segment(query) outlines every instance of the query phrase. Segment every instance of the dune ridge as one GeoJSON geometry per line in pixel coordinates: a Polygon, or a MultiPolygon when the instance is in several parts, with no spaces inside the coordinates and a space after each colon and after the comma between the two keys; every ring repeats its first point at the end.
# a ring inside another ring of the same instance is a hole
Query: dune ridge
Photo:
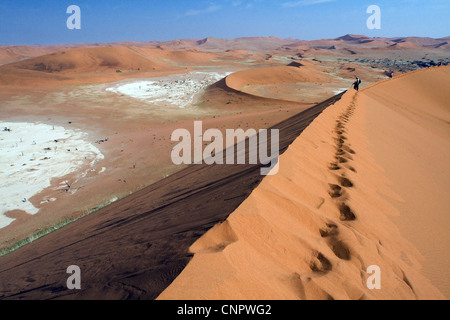
{"type": "MultiPolygon", "coordinates": [[[[377,152],[383,151],[382,145],[373,140],[388,141],[392,138],[386,131],[376,129],[378,124],[393,121],[388,127],[397,126],[397,130],[406,130],[393,120],[400,115],[403,124],[409,123],[411,116],[405,111],[420,115],[412,119],[415,125],[428,127],[441,119],[440,131],[434,132],[448,141],[448,127],[441,123],[448,120],[448,100],[441,80],[448,79],[448,67],[406,74],[390,83],[383,81],[358,92],[348,91],[341,100],[324,111],[294,142],[280,158],[279,175],[267,177],[224,223],[216,225],[190,247],[194,257],[183,271],[157,299],[353,299],[445,299],[444,294],[422,274],[423,255],[392,219],[411,219],[401,204],[412,200],[407,197],[408,189],[399,194],[398,177],[393,179],[377,152]],[[369,276],[368,267],[374,265],[381,268],[381,290],[370,290],[366,284],[369,276]],[[424,117],[416,105],[409,107],[418,95],[429,98],[433,103],[421,107],[431,117],[424,117]],[[374,95],[379,95],[375,104],[374,95]]],[[[394,149],[388,148],[382,157],[386,159],[396,157],[394,149]]],[[[401,150],[401,141],[395,139],[389,143],[401,150]]],[[[419,153],[420,148],[411,141],[409,147],[419,153]]],[[[407,174],[419,176],[405,164],[407,174]]],[[[419,225],[424,230],[421,237],[426,237],[426,225],[419,225]]],[[[436,148],[427,151],[438,153],[436,148]]],[[[426,202],[426,197],[416,200],[426,202]]],[[[440,172],[446,177],[449,172],[440,172]]]]}

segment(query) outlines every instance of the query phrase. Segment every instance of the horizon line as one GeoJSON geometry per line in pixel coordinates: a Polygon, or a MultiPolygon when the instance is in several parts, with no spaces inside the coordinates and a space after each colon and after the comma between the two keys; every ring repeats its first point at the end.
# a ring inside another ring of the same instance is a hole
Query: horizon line
{"type": "Polygon", "coordinates": [[[176,41],[196,41],[208,39],[228,40],[249,39],[261,38],[264,39],[276,38],[282,40],[305,41],[305,42],[327,40],[336,40],[343,37],[348,36],[353,36],[364,37],[372,39],[387,39],[412,38],[427,38],[435,40],[442,40],[450,38],[450,35],[436,38],[429,36],[419,36],[415,35],[395,36],[391,37],[385,36],[379,36],[373,37],[362,34],[357,34],[347,33],[347,34],[333,38],[324,38],[308,40],[304,40],[292,37],[264,36],[247,36],[231,38],[208,37],[190,38],[180,38],[168,40],[150,40],[140,41],[126,40],[122,40],[111,42],[72,42],[50,43],[21,44],[4,44],[0,43],[0,47],[28,46],[50,46],[73,45],[106,45],[110,44],[131,43],[148,43],[152,42],[157,43],[166,43],[176,41]]]}

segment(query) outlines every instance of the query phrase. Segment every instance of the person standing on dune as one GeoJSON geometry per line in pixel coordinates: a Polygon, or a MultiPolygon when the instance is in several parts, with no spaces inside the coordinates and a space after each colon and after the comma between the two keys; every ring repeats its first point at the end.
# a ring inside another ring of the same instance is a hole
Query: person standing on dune
{"type": "Polygon", "coordinates": [[[356,80],[353,84],[355,90],[358,91],[359,91],[359,85],[361,84],[361,80],[356,76],[356,80]]]}

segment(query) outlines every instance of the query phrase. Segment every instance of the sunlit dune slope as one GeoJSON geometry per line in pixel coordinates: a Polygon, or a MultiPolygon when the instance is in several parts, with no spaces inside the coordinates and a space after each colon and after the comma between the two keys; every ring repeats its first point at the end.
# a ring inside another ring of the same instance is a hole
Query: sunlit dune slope
{"type": "MultiPolygon", "coordinates": [[[[441,148],[449,151],[448,112],[448,93],[443,93],[449,78],[449,69],[441,68],[410,73],[397,79],[376,84],[357,93],[353,90],[347,92],[341,100],[324,111],[300,136],[280,158],[280,169],[277,175],[267,177],[226,221],[214,227],[189,248],[195,257],[172,284],[160,295],[158,299],[444,299],[444,294],[422,273],[423,250],[432,250],[432,243],[419,251],[401,224],[392,222],[395,217],[416,225],[424,242],[434,232],[432,223],[409,216],[409,210],[402,205],[414,202],[425,204],[432,200],[431,195],[448,189],[449,171],[444,169],[447,157],[440,157],[441,148]],[[399,184],[402,175],[425,181],[426,192],[414,192],[418,185],[399,184]],[[408,135],[409,130],[418,130],[427,136],[419,140],[410,138],[404,152],[401,136],[408,135]],[[380,269],[380,289],[371,288],[372,265],[380,269]],[[420,167],[429,171],[416,170],[418,157],[425,161],[434,157],[434,166],[420,167]],[[388,159],[396,164],[401,176],[393,175],[383,159],[388,159]],[[389,144],[385,149],[379,141],[389,144]],[[425,147],[428,154],[421,154],[425,147]],[[441,178],[432,179],[440,174],[441,178]]],[[[438,199],[441,211],[432,216],[444,216],[450,204],[448,198],[438,199]]],[[[421,207],[421,217],[428,216],[427,210],[421,207]]],[[[445,280],[448,275],[441,269],[440,277],[445,280]]],[[[449,256],[447,251],[438,255],[449,256]]]]}
{"type": "Polygon", "coordinates": [[[157,72],[180,72],[190,66],[198,64],[208,64],[215,56],[214,54],[200,52],[193,50],[181,52],[147,47],[129,47],[120,46],[116,47],[93,47],[68,49],[49,54],[1,66],[0,71],[0,85],[40,85],[50,83],[89,83],[118,80],[124,77],[131,77],[148,76],[157,72]]]}
{"type": "Polygon", "coordinates": [[[246,86],[291,83],[303,82],[307,83],[314,82],[329,82],[330,80],[328,77],[318,72],[318,67],[316,67],[309,61],[303,61],[295,63],[291,66],[284,66],[264,68],[258,68],[237,72],[227,77],[226,82],[230,88],[240,91],[245,91],[246,86]]]}

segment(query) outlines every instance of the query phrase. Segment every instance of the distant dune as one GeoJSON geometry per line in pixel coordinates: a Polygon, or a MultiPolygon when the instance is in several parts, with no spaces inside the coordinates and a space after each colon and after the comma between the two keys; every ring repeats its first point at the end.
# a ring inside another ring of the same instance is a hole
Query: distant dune
{"type": "Polygon", "coordinates": [[[255,85],[277,84],[303,82],[330,82],[329,78],[319,72],[319,68],[315,67],[310,61],[306,61],[293,66],[286,66],[254,69],[237,72],[227,77],[226,82],[229,87],[242,92],[246,86],[255,85]]]}
{"type": "Polygon", "coordinates": [[[292,61],[288,66],[282,66],[262,68],[257,68],[236,72],[226,77],[225,82],[228,87],[234,90],[254,96],[275,99],[280,99],[305,103],[311,103],[316,101],[314,95],[310,97],[311,93],[321,91],[325,96],[337,89],[334,79],[328,74],[323,72],[323,68],[317,64],[310,60],[302,60],[300,61],[292,61]]]}
{"type": "Polygon", "coordinates": [[[52,53],[59,50],[58,48],[51,46],[0,46],[0,65],[6,64],[33,57],[41,56],[47,54],[52,53]]]}
{"type": "Polygon", "coordinates": [[[403,42],[398,42],[390,46],[391,48],[402,49],[407,49],[418,48],[422,47],[422,46],[416,43],[407,41],[401,41],[403,42]]]}
{"type": "Polygon", "coordinates": [[[114,68],[139,69],[137,68],[150,69],[162,66],[152,59],[150,59],[139,52],[134,51],[132,48],[120,47],[114,48],[79,48],[63,51],[17,63],[13,67],[27,70],[51,73],[63,73],[86,72],[103,68],[114,68]]]}
{"type": "Polygon", "coordinates": [[[135,77],[144,76],[144,72],[162,72],[182,70],[188,66],[197,65],[201,63],[208,65],[215,55],[196,51],[177,51],[167,50],[150,47],[130,47],[118,46],[116,47],[93,47],[71,48],[53,53],[5,65],[0,67],[0,85],[27,85],[32,86],[46,84],[104,82],[117,80],[123,77],[135,77]],[[127,73],[122,76],[118,73],[127,73]]]}
{"type": "Polygon", "coordinates": [[[160,295],[159,299],[445,299],[436,286],[449,295],[448,248],[449,198],[444,194],[449,188],[448,162],[450,146],[448,124],[450,119],[448,82],[450,69],[444,67],[410,73],[393,80],[378,83],[358,93],[352,90],[333,106],[325,110],[300,136],[281,157],[279,175],[267,177],[226,221],[214,227],[192,245],[190,250],[195,256],[177,279],[160,295]],[[381,290],[372,290],[367,287],[368,266],[377,265],[381,271],[381,290]],[[425,275],[421,265],[435,265],[433,285],[425,275]],[[413,239],[420,239],[420,252],[415,246],[418,242],[413,239]]]}
{"type": "Polygon", "coordinates": [[[399,70],[404,70],[404,65],[420,59],[426,61],[448,61],[448,38],[437,39],[414,37],[386,38],[372,38],[361,35],[346,35],[338,38],[307,41],[292,39],[282,39],[275,37],[253,37],[230,39],[207,38],[201,39],[189,39],[169,41],[130,42],[83,44],[24,46],[0,46],[0,86],[36,86],[110,82],[132,77],[146,77],[157,76],[165,72],[183,72],[187,67],[217,65],[235,60],[242,67],[251,64],[272,65],[288,64],[286,55],[291,54],[293,59],[322,55],[331,57],[340,56],[349,56],[352,60],[373,57],[378,64],[380,59],[407,60],[395,64],[399,70]],[[400,57],[398,49],[402,49],[400,57]]]}

